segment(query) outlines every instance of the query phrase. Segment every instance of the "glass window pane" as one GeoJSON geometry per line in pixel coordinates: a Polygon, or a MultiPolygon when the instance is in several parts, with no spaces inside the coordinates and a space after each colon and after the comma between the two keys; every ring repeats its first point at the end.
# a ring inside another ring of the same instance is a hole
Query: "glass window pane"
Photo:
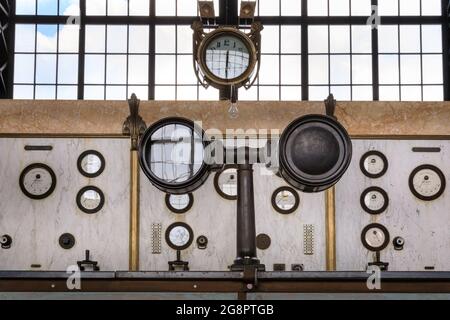
{"type": "Polygon", "coordinates": [[[150,1],[146,0],[129,0],[129,15],[132,16],[148,16],[150,11],[150,1]]]}
{"type": "Polygon", "coordinates": [[[301,56],[293,55],[287,56],[281,56],[281,84],[301,84],[301,56]]]}
{"type": "Polygon", "coordinates": [[[37,52],[56,52],[57,46],[57,25],[37,25],[37,52]]]}
{"type": "Polygon", "coordinates": [[[438,53],[442,52],[442,31],[441,26],[437,25],[423,25],[422,28],[422,50],[423,52],[432,53],[438,53]]]}
{"type": "Polygon", "coordinates": [[[175,51],[175,26],[156,26],[155,33],[155,49],[157,53],[174,53],[175,51]]]}
{"type": "Polygon", "coordinates": [[[177,83],[180,84],[197,84],[197,79],[194,72],[192,64],[192,57],[187,55],[182,55],[177,57],[177,83]]]}
{"type": "Polygon", "coordinates": [[[157,55],[155,58],[155,80],[157,84],[175,84],[175,55],[157,55]]]}
{"type": "Polygon", "coordinates": [[[279,27],[277,26],[265,26],[263,31],[261,32],[261,36],[264,40],[262,41],[262,45],[261,52],[264,53],[278,53],[279,51],[279,27]]]}
{"type": "Polygon", "coordinates": [[[401,100],[404,101],[421,101],[421,87],[419,86],[402,86],[401,89],[401,100]]]}
{"type": "Polygon", "coordinates": [[[301,14],[301,1],[295,0],[285,0],[281,1],[281,15],[284,16],[300,16],[301,14]]]}
{"type": "Polygon", "coordinates": [[[18,52],[34,52],[35,50],[35,25],[17,24],[15,30],[15,51],[18,52]]]}
{"type": "Polygon", "coordinates": [[[443,95],[444,89],[443,91],[443,86],[424,86],[423,89],[423,101],[443,101],[443,95]]]}
{"type": "Polygon", "coordinates": [[[372,39],[371,26],[352,26],[352,52],[355,53],[371,53],[372,51],[372,42],[371,44],[372,39]]]}
{"type": "Polygon", "coordinates": [[[131,96],[134,92],[140,100],[148,100],[148,86],[129,86],[128,89],[128,97],[132,97],[131,96]]]}
{"type": "Polygon", "coordinates": [[[105,55],[85,55],[85,84],[103,84],[105,80],[105,55]]]}
{"type": "Polygon", "coordinates": [[[34,90],[34,86],[32,85],[14,85],[13,91],[14,89],[13,98],[16,99],[33,99],[34,90]]]}
{"type": "Polygon", "coordinates": [[[378,38],[379,52],[382,53],[395,53],[399,51],[398,41],[398,26],[379,26],[378,31],[378,38]]]}
{"type": "Polygon", "coordinates": [[[281,52],[284,53],[300,53],[301,51],[301,27],[299,26],[281,26],[281,52]]]}
{"type": "Polygon", "coordinates": [[[127,26],[123,26],[119,25],[118,26],[108,25],[107,28],[107,52],[110,53],[126,53],[127,51],[127,26]]]}
{"type": "Polygon", "coordinates": [[[381,101],[398,101],[400,100],[399,95],[399,86],[380,86],[379,93],[379,97],[381,101]]]}
{"type": "Polygon", "coordinates": [[[36,83],[49,84],[56,83],[56,54],[37,54],[36,57],[36,83]]]}
{"type": "Polygon", "coordinates": [[[407,53],[416,53],[420,52],[420,26],[415,25],[411,26],[407,25],[409,26],[402,25],[401,27],[400,25],[400,52],[407,53]]]}
{"type": "Polygon", "coordinates": [[[442,14],[441,11],[441,0],[422,0],[422,15],[427,16],[433,16],[431,15],[439,16],[442,14]]]}
{"type": "Polygon", "coordinates": [[[126,86],[106,86],[106,100],[126,100],[127,98],[126,90],[126,86]]]}
{"type": "Polygon", "coordinates": [[[107,5],[108,15],[113,16],[125,16],[129,13],[127,11],[128,5],[127,0],[109,0],[107,5]]]}
{"type": "Polygon", "coordinates": [[[175,0],[156,0],[155,3],[155,7],[156,15],[159,16],[175,16],[176,8],[176,4],[175,0]]]}
{"type": "Polygon", "coordinates": [[[350,51],[350,27],[348,26],[330,26],[330,52],[333,53],[349,53],[350,51]]]}
{"type": "Polygon", "coordinates": [[[308,29],[308,49],[310,53],[328,53],[328,27],[326,26],[309,26],[308,29]]]}
{"type": "Polygon", "coordinates": [[[302,88],[299,86],[292,86],[286,87],[288,86],[282,86],[281,89],[281,100],[284,101],[299,101],[301,100],[302,92],[302,88]]]}
{"type": "Polygon", "coordinates": [[[279,83],[279,60],[278,56],[274,56],[264,55],[261,58],[261,67],[259,75],[259,83],[262,84],[270,84],[274,85],[279,83]]]}
{"type": "Polygon", "coordinates": [[[45,85],[37,85],[35,89],[35,99],[40,99],[51,100],[55,99],[56,95],[56,88],[55,86],[45,85]]]}
{"type": "Polygon", "coordinates": [[[142,26],[130,25],[129,28],[129,52],[132,53],[148,53],[149,51],[149,27],[147,26],[142,26]]]}
{"type": "Polygon", "coordinates": [[[155,86],[155,100],[175,100],[175,87],[173,86],[155,86]]]}
{"type": "Polygon", "coordinates": [[[192,53],[192,29],[188,26],[177,26],[177,49],[178,53],[192,53]]]}
{"type": "Polygon", "coordinates": [[[400,15],[403,16],[416,16],[420,15],[420,6],[421,8],[420,1],[422,0],[400,0],[400,15]]]}
{"type": "Polygon", "coordinates": [[[104,100],[104,94],[105,87],[103,86],[85,86],[84,89],[84,99],[87,100],[104,100]]]}
{"type": "Polygon", "coordinates": [[[279,16],[280,12],[279,4],[280,2],[279,1],[269,0],[260,0],[258,1],[259,9],[259,15],[262,16],[279,16]]]}
{"type": "Polygon", "coordinates": [[[86,32],[85,40],[86,52],[91,53],[97,52],[101,53],[105,52],[105,35],[106,29],[104,25],[86,25],[86,29],[85,34],[86,32]]]}
{"type": "Polygon", "coordinates": [[[310,86],[309,89],[309,100],[312,101],[322,101],[326,99],[330,92],[328,86],[310,86]]]}
{"type": "MultiPolygon", "coordinates": [[[[60,15],[71,16],[79,16],[80,12],[79,7],[79,0],[59,0],[59,13],[60,15]]],[[[59,97],[59,93],[58,91],[58,95],[59,97]]]]}
{"type": "Polygon", "coordinates": [[[350,9],[349,0],[329,0],[329,15],[332,16],[349,16],[350,14],[350,9]]]}
{"type": "Polygon", "coordinates": [[[128,82],[131,84],[148,84],[148,75],[149,71],[148,68],[148,64],[149,56],[145,55],[130,55],[128,58],[129,62],[128,69],[128,82]]]}
{"type": "Polygon", "coordinates": [[[86,14],[89,15],[100,15],[98,16],[104,15],[102,16],[106,15],[106,0],[90,0],[86,1],[86,14]]]}
{"type": "Polygon", "coordinates": [[[340,55],[336,56],[330,56],[330,83],[335,84],[350,84],[350,55],[340,55]]]}
{"type": "Polygon", "coordinates": [[[399,12],[398,5],[398,0],[378,0],[378,14],[381,16],[397,16],[399,12]]]}
{"type": "Polygon", "coordinates": [[[177,15],[180,16],[197,16],[197,0],[178,0],[177,3],[177,15]]]}
{"type": "Polygon", "coordinates": [[[371,7],[371,0],[351,0],[351,15],[354,16],[370,16],[372,12],[371,7]]]}
{"type": "Polygon", "coordinates": [[[380,84],[399,84],[399,74],[398,55],[379,55],[379,80],[380,84]]]}
{"type": "Polygon", "coordinates": [[[108,55],[107,58],[107,71],[106,69],[107,74],[106,83],[109,84],[126,84],[127,60],[127,55],[108,55]]]}
{"type": "Polygon", "coordinates": [[[422,59],[423,67],[423,84],[439,84],[443,83],[443,60],[442,55],[423,55],[422,59]]]}
{"type": "Polygon", "coordinates": [[[352,84],[372,84],[372,56],[360,55],[352,56],[352,84]]]}
{"type": "Polygon", "coordinates": [[[401,55],[401,84],[421,84],[421,63],[419,55],[401,55]]]}
{"type": "Polygon", "coordinates": [[[197,86],[179,86],[177,89],[177,100],[179,100],[192,101],[197,100],[197,86]]]}
{"type": "Polygon", "coordinates": [[[263,86],[265,87],[260,87],[259,96],[259,100],[262,101],[278,101],[279,99],[279,87],[277,86],[263,86]]]}
{"type": "Polygon", "coordinates": [[[239,92],[239,100],[242,101],[257,101],[258,90],[258,86],[254,86],[247,90],[243,89],[240,89],[239,92]]]}
{"type": "Polygon", "coordinates": [[[372,86],[353,86],[352,91],[352,100],[355,101],[372,101],[373,99],[373,91],[372,86]]]}
{"type": "MultiPolygon", "coordinates": [[[[36,13],[36,1],[34,0],[16,0],[16,14],[19,15],[35,15],[36,13]]],[[[22,86],[21,89],[24,89],[22,86]]]]}
{"type": "MultiPolygon", "coordinates": [[[[218,90],[214,89],[215,88],[210,87],[207,89],[201,86],[199,86],[199,100],[206,101],[216,101],[219,99],[219,95],[218,90]]],[[[241,98],[241,93],[242,93],[247,90],[244,89],[239,91],[239,100],[243,100],[241,98]]],[[[256,91],[256,86],[254,86],[255,89],[256,91]]]]}
{"type": "Polygon", "coordinates": [[[309,78],[310,84],[328,84],[328,56],[309,56],[309,78]]]}
{"type": "Polygon", "coordinates": [[[308,15],[311,16],[327,16],[328,14],[328,5],[327,0],[308,0],[307,4],[308,6],[308,15]]]}
{"type": "Polygon", "coordinates": [[[351,93],[350,86],[332,86],[330,89],[330,93],[332,93],[334,95],[335,99],[342,101],[350,101],[351,99],[351,93]]]}
{"type": "Polygon", "coordinates": [[[61,53],[58,57],[58,84],[77,84],[78,80],[78,55],[71,55],[65,54],[61,55],[61,53]]]}
{"type": "Polygon", "coordinates": [[[66,100],[76,100],[77,98],[77,86],[57,86],[57,99],[66,100]]]}
{"type": "Polygon", "coordinates": [[[79,28],[78,26],[66,25],[61,26],[60,24],[59,31],[59,52],[66,52],[77,53],[79,49],[78,43],[79,41],[79,28]]]}
{"type": "Polygon", "coordinates": [[[16,54],[14,60],[14,83],[34,83],[34,54],[16,54]]]}
{"type": "Polygon", "coordinates": [[[37,14],[40,15],[57,15],[58,13],[57,9],[58,1],[56,0],[37,0],[37,14]]]}

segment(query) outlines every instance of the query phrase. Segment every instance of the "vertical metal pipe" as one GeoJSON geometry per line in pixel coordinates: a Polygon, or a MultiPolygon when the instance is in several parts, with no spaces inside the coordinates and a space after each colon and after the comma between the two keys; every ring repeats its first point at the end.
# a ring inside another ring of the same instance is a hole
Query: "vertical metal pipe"
{"type": "Polygon", "coordinates": [[[335,187],[332,187],[325,192],[326,202],[326,263],[326,271],[336,271],[336,245],[335,222],[335,187]]]}
{"type": "Polygon", "coordinates": [[[253,179],[253,169],[251,164],[239,164],[237,171],[238,186],[237,190],[238,194],[237,205],[237,259],[252,258],[250,259],[256,258],[256,237],[255,214],[254,198],[253,179]]]}
{"type": "Polygon", "coordinates": [[[138,151],[132,149],[130,156],[130,169],[131,173],[130,178],[130,228],[129,251],[129,271],[139,271],[139,160],[138,151]]]}

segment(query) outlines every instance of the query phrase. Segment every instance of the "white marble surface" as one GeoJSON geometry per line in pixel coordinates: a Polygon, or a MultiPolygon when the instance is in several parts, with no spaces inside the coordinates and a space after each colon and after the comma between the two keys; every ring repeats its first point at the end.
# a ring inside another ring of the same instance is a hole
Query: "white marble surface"
{"type": "MultiPolygon", "coordinates": [[[[194,243],[187,249],[182,252],[182,259],[189,261],[190,271],[225,271],[233,262],[236,256],[236,201],[225,200],[217,194],[213,185],[214,174],[211,174],[206,183],[193,193],[194,197],[194,205],[187,213],[179,215],[173,213],[166,207],[164,199],[165,194],[152,186],[145,176],[141,173],[141,218],[140,269],[144,271],[167,270],[169,260],[175,260],[176,252],[168,246],[165,240],[165,230],[172,223],[178,221],[186,222],[192,227],[194,234],[194,243]],[[162,254],[151,254],[151,223],[162,223],[162,254]],[[206,235],[209,241],[207,249],[203,250],[198,249],[195,240],[200,235],[206,235]]],[[[258,250],[258,256],[265,265],[267,270],[273,270],[273,263],[285,263],[288,271],[292,264],[300,263],[305,265],[306,270],[325,270],[324,203],[324,194],[313,195],[300,193],[300,207],[296,212],[288,216],[277,213],[271,206],[271,193],[280,186],[286,185],[285,181],[275,176],[261,175],[259,166],[255,166],[254,179],[256,222],[256,233],[267,233],[272,239],[271,246],[266,250],[258,250]],[[314,224],[316,228],[316,239],[315,254],[311,256],[303,255],[303,224],[314,224]]]]}
{"type": "Polygon", "coordinates": [[[84,250],[90,249],[91,259],[98,261],[101,270],[128,270],[129,214],[129,141],[125,139],[21,139],[4,138],[0,140],[0,235],[9,234],[13,239],[13,246],[8,250],[0,249],[0,270],[65,270],[70,265],[76,264],[76,260],[84,260],[84,250]],[[19,188],[19,175],[25,167],[34,162],[41,162],[51,166],[57,177],[56,189],[48,198],[41,200],[33,200],[25,196],[19,188]],[[91,216],[79,210],[76,204],[76,196],[80,188],[92,184],[103,190],[105,197],[105,204],[102,210],[91,216]],[[77,171],[77,158],[83,151],[93,149],[102,153],[106,160],[105,170],[99,177],[90,179],[83,176],[77,171]],[[76,237],[76,245],[70,250],[62,249],[58,243],[59,235],[69,232],[76,237]],[[24,145],[53,145],[53,151],[24,151],[24,145]],[[43,266],[39,269],[30,269],[31,263],[43,266]]]}
{"type": "Polygon", "coordinates": [[[434,266],[436,271],[450,271],[450,185],[449,181],[450,165],[450,141],[403,141],[381,140],[353,140],[354,154],[352,163],[349,170],[338,184],[336,194],[337,265],[337,269],[341,271],[348,270],[364,270],[368,262],[372,262],[373,254],[363,247],[360,239],[362,230],[365,226],[371,223],[381,223],[388,229],[391,239],[389,245],[381,254],[381,260],[389,263],[389,271],[423,271],[426,266],[434,266]],[[446,177],[447,181],[447,187],[443,195],[437,200],[430,202],[425,202],[415,198],[409,189],[408,182],[409,176],[413,169],[422,164],[431,164],[440,168],[446,177]],[[390,201],[389,206],[385,212],[376,217],[364,212],[360,205],[360,196],[363,191],[370,186],[377,186],[382,188],[388,193],[390,201]],[[373,149],[383,152],[389,161],[389,168],[386,174],[378,179],[371,179],[364,176],[359,167],[360,158],[366,152],[373,149]],[[442,147],[441,153],[412,153],[412,147],[442,147]],[[391,242],[397,235],[405,239],[404,251],[395,251],[391,242]]]}

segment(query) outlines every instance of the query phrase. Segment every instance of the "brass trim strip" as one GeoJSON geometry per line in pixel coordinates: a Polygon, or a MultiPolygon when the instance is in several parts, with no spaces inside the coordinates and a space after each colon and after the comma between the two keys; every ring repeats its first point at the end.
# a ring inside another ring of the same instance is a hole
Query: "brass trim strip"
{"type": "Polygon", "coordinates": [[[139,163],[138,150],[131,150],[130,153],[130,228],[129,251],[129,271],[139,271],[139,163]]]}
{"type": "Polygon", "coordinates": [[[335,188],[334,186],[325,192],[326,218],[326,270],[329,271],[336,271],[336,246],[335,211],[335,188]]]}

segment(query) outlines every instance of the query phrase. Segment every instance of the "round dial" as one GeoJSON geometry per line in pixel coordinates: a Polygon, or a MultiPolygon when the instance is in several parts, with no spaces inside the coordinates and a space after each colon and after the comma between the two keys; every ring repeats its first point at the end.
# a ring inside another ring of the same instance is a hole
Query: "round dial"
{"type": "Polygon", "coordinates": [[[390,238],[388,230],[384,226],[380,224],[371,224],[366,226],[363,231],[361,235],[361,240],[363,244],[368,250],[373,251],[380,251],[387,247],[390,238]]]}
{"type": "Polygon", "coordinates": [[[22,171],[19,181],[20,187],[23,193],[30,198],[35,199],[43,199],[47,197],[54,191],[56,184],[56,176],[52,169],[48,166],[40,163],[31,164],[22,171]]]}
{"type": "Polygon", "coordinates": [[[387,209],[389,203],[389,199],[387,193],[383,189],[376,187],[372,187],[367,189],[362,193],[360,201],[363,209],[367,212],[371,214],[379,214],[383,212],[387,209]]]}
{"type": "Polygon", "coordinates": [[[166,241],[170,247],[176,250],[182,250],[188,248],[191,244],[193,240],[193,232],[190,226],[185,223],[177,222],[169,226],[166,231],[166,241]]]}
{"type": "Polygon", "coordinates": [[[94,150],[89,150],[82,153],[79,157],[77,163],[78,168],[81,174],[87,177],[93,178],[99,176],[103,171],[105,167],[105,160],[103,156],[98,152],[94,150]]]}
{"type": "Polygon", "coordinates": [[[214,180],[214,185],[216,190],[220,196],[228,200],[237,200],[237,167],[234,165],[226,165],[222,171],[216,173],[214,180]]]}
{"type": "Polygon", "coordinates": [[[245,43],[238,37],[232,34],[223,34],[212,39],[206,47],[206,65],[210,72],[215,76],[222,79],[228,80],[237,78],[243,75],[249,67],[250,63],[250,53],[245,43]]]}
{"type": "Polygon", "coordinates": [[[187,193],[189,194],[176,195],[170,194],[166,194],[165,203],[166,201],[166,206],[173,212],[179,214],[184,213],[190,210],[193,204],[194,199],[192,193],[187,193]]]}
{"type": "Polygon", "coordinates": [[[275,210],[280,213],[285,214],[289,214],[294,212],[299,207],[300,199],[298,193],[293,189],[289,187],[281,187],[274,191],[272,195],[272,205],[275,210]]]}
{"type": "Polygon", "coordinates": [[[424,165],[415,169],[411,174],[409,180],[409,186],[412,193],[418,198],[425,201],[431,201],[436,199],[440,197],[443,193],[445,189],[446,183],[445,177],[441,170],[434,166],[430,165],[424,165]]]}
{"type": "Polygon", "coordinates": [[[378,178],[384,175],[388,168],[388,163],[387,159],[383,153],[376,151],[369,151],[363,155],[360,162],[360,166],[361,170],[367,177],[372,178],[378,178]]]}
{"type": "Polygon", "coordinates": [[[104,204],[104,195],[102,191],[98,188],[93,186],[88,186],[83,188],[78,192],[77,197],[77,204],[80,210],[86,213],[91,214],[95,213],[101,210],[104,204]]]}

